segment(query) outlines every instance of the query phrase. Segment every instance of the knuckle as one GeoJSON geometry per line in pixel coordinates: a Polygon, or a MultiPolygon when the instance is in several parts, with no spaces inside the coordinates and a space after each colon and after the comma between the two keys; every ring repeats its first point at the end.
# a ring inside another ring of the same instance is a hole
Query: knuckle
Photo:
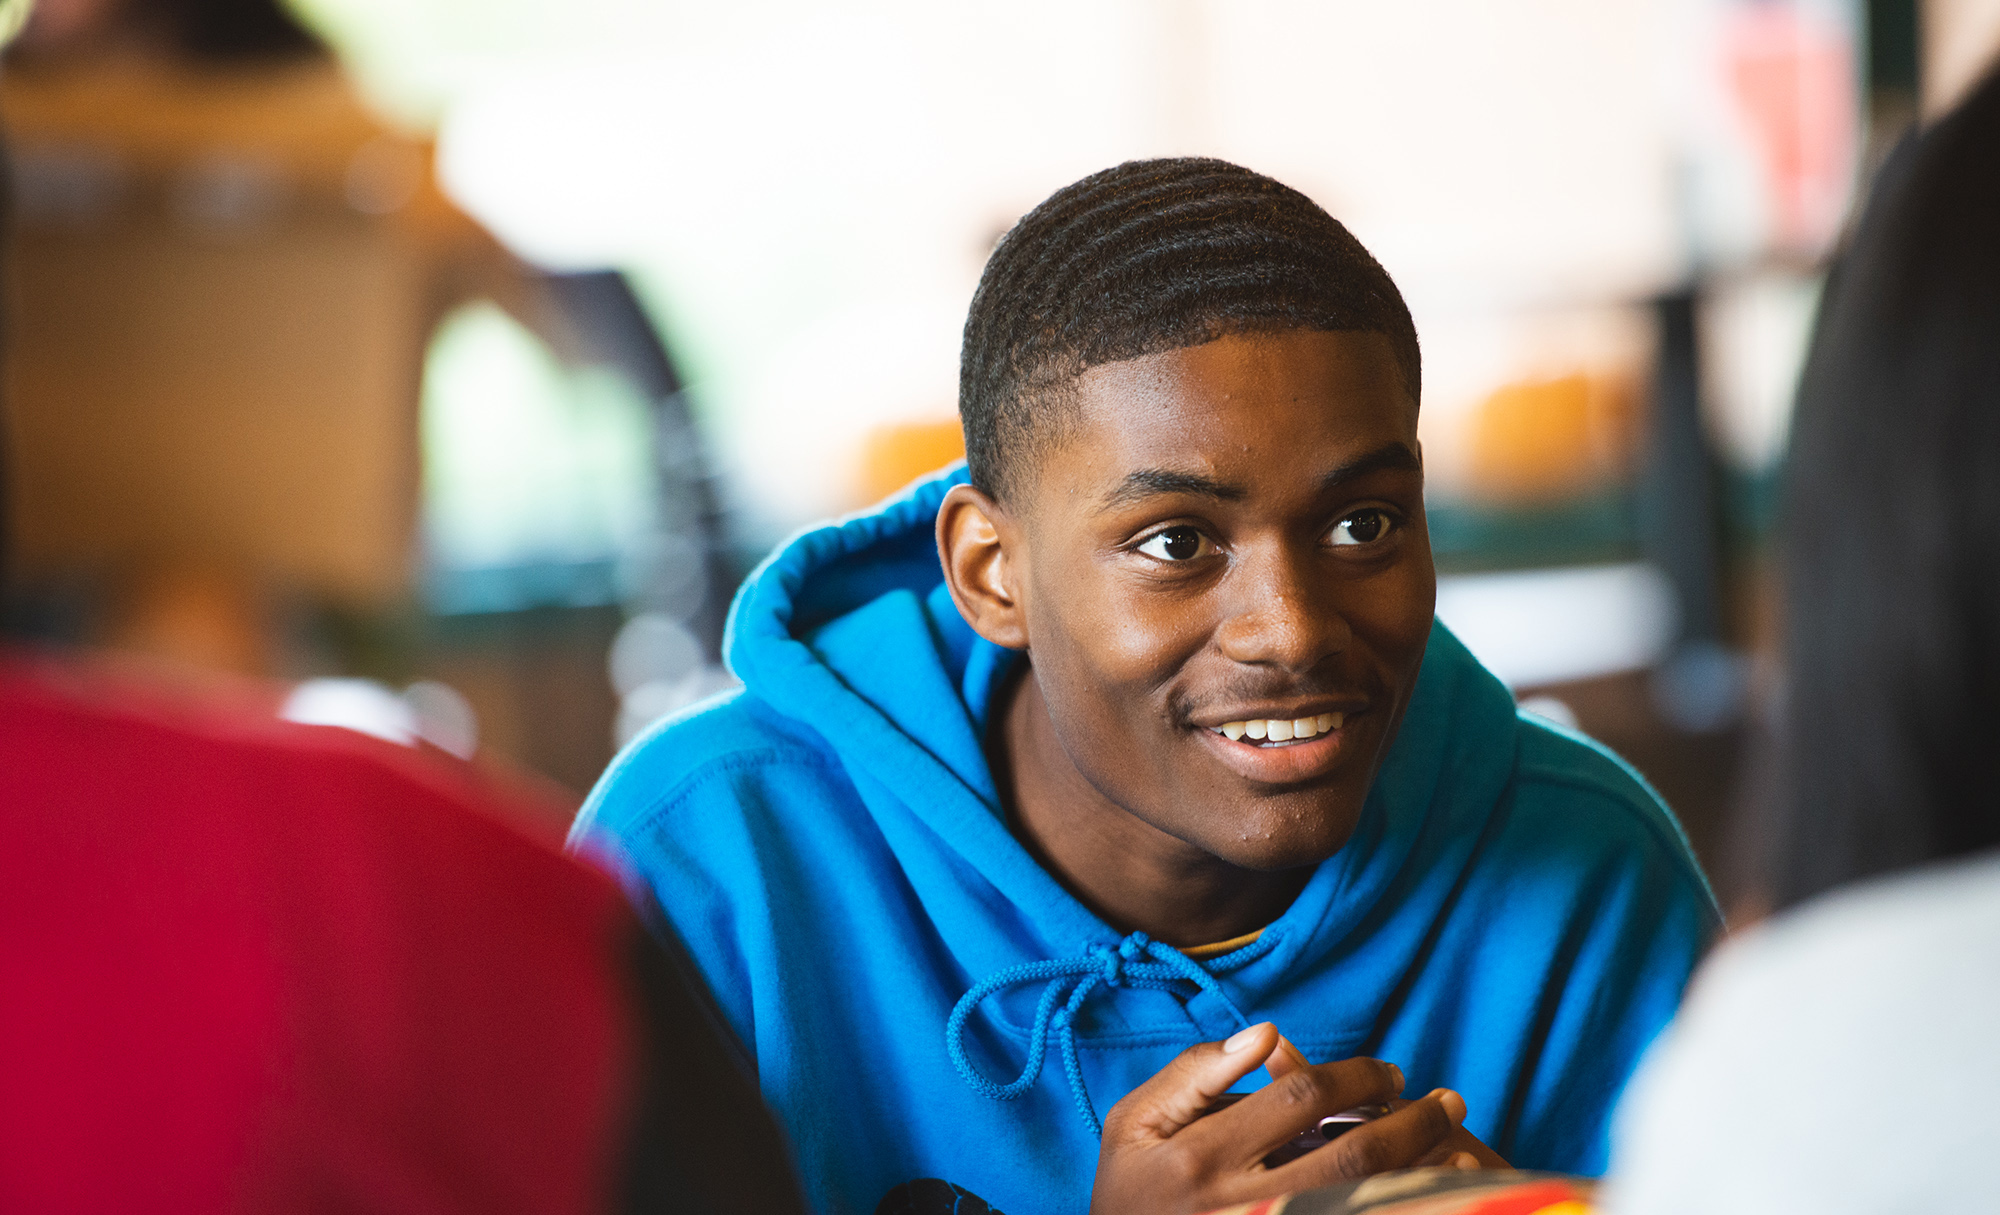
{"type": "Polygon", "coordinates": [[[1127,1104],[1133,1097],[1129,1094],[1106,1111],[1102,1126],[1102,1139],[1107,1144],[1119,1142],[1125,1138],[1125,1131],[1131,1107],[1127,1104]]]}
{"type": "Polygon", "coordinates": [[[1329,1146],[1338,1153],[1339,1171],[1344,1177],[1357,1178],[1369,1176],[1397,1166],[1400,1162],[1395,1160],[1388,1144],[1380,1136],[1351,1133],[1329,1146]]]}
{"type": "Polygon", "coordinates": [[[1317,1107],[1329,1097],[1332,1083],[1318,1068],[1307,1068],[1286,1075],[1276,1082],[1279,1097],[1289,1106],[1317,1107]]]}

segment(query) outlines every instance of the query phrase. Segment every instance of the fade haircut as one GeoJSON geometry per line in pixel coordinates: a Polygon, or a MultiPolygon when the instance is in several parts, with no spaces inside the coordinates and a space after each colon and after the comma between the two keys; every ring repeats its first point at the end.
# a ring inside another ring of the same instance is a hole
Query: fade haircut
{"type": "Polygon", "coordinates": [[[1410,401],[1420,398],[1420,354],[1412,317],[1392,279],[1347,229],[1306,196],[1262,174],[1213,158],[1171,158],[1127,162],[1062,188],[1028,213],[1000,240],[984,269],[966,322],[961,361],[959,403],[971,481],[1004,502],[1026,489],[1034,466],[1062,439],[1073,420],[1074,382],[1089,367],[1199,345],[1233,333],[1305,330],[1377,332],[1388,338],[1410,401]]]}

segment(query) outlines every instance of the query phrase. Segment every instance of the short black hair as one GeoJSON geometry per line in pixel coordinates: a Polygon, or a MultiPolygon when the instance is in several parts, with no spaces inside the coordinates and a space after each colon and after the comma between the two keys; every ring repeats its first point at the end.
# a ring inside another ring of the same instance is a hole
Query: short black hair
{"type": "Polygon", "coordinates": [[[2000,160],[2000,76],[1990,77],[1959,109],[1898,149],[1884,169],[1852,245],[1832,273],[1799,389],[1781,534],[1785,632],[1777,795],[1758,808],[1766,896],[1782,908],[1858,878],[2000,847],[2000,435],[2000,160]]]}
{"type": "Polygon", "coordinates": [[[971,481],[1003,501],[1023,488],[1023,470],[1061,437],[1067,404],[1066,387],[1091,366],[1207,343],[1230,333],[1293,330],[1380,332],[1389,339],[1411,402],[1420,397],[1420,352],[1411,314],[1390,276],[1345,227],[1301,192],[1241,166],[1209,157],[1128,161],[1064,187],[1029,212],[999,241],[982,274],[966,323],[961,359],[959,404],[971,481]]]}

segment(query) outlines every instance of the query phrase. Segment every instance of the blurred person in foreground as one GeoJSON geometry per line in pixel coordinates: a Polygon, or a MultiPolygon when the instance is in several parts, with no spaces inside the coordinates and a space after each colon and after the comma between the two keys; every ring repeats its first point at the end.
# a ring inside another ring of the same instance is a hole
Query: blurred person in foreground
{"type": "Polygon", "coordinates": [[[1704,969],[1684,1012],[1640,1074],[1622,1116],[1608,1205],[1623,1215],[1675,1212],[1988,1212],[2000,1210],[2000,1175],[1991,1167],[2000,1129],[2000,819],[2000,78],[1989,78],[1969,100],[1889,161],[1853,244],[1831,277],[1799,395],[1784,527],[1786,693],[1780,708],[1779,793],[1768,810],[1766,891],[1780,914],[1728,943],[1704,969]]]}
{"type": "Polygon", "coordinates": [[[1414,324],[1392,280],[1344,227],[1296,190],[1220,160],[1133,161],[1065,187],[1021,219],[989,259],[965,326],[960,405],[970,464],[924,479],[874,511],[804,532],[754,572],[733,609],[728,656],[745,689],[658,726],[631,746],[595,790],[572,835],[579,848],[614,853],[648,884],[757,1059],[761,1086],[790,1129],[815,1206],[836,1213],[996,1207],[1013,1215],[1197,1212],[1414,1164],[1601,1168],[1606,1116],[1634,1061],[1671,1013],[1718,916],[1677,823],[1632,771],[1589,741],[1518,714],[1507,690],[1438,623],[1416,435],[1421,367],[1414,324]],[[1259,1162],[1326,1114],[1391,1101],[1394,1111],[1280,1168],[1259,1162]],[[1226,1109],[1219,1098],[1277,1077],[1226,1109]]]}
{"type": "Polygon", "coordinates": [[[471,764],[341,729],[278,722],[260,697],[237,700],[212,687],[201,702],[121,670],[0,649],[0,1211],[364,1210],[386,1212],[798,1211],[779,1136],[693,972],[641,928],[614,883],[507,825],[537,816],[471,764]]]}

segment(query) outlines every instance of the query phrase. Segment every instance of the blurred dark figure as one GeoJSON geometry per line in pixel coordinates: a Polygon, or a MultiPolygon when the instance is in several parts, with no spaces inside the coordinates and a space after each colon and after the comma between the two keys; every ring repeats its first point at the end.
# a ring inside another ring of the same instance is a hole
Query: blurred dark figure
{"type": "Polygon", "coordinates": [[[1787,688],[1780,715],[1777,793],[1759,808],[1766,893],[1779,914],[1730,941],[1705,964],[1680,1015],[1633,1084],[1621,1108],[1607,1209],[1621,1215],[1795,1211],[1826,1215],[2000,1211],[2000,1178],[1987,1163],[2000,1136],[2000,1045],[1993,1014],[2000,997],[2000,597],[2000,76],[1888,161],[1855,240],[1830,282],[1800,391],[1783,536],[1787,688]]]}
{"type": "Polygon", "coordinates": [[[1990,80],[1965,106],[1890,159],[1854,244],[1830,283],[1800,390],[1782,545],[1787,631],[1781,779],[1766,847],[1773,906],[1786,907],[1848,881],[2000,845],[2000,84],[1990,80]]]}
{"type": "Polygon", "coordinates": [[[534,315],[537,278],[441,192],[429,141],[392,128],[372,112],[327,49],[275,0],[41,0],[0,76],[15,195],[9,245],[11,317],[5,403],[12,448],[9,532],[17,601],[67,606],[67,620],[42,634],[105,644],[194,668],[273,677],[305,666],[288,612],[305,605],[367,618],[404,611],[412,598],[421,489],[420,400],[425,352],[439,318],[476,297],[534,315]]]}
{"type": "Polygon", "coordinates": [[[618,700],[605,678],[605,652],[622,620],[613,561],[529,569],[532,592],[449,615],[431,613],[434,556],[423,542],[425,382],[439,322],[474,301],[499,305],[561,358],[575,356],[644,386],[655,407],[660,521],[692,520],[657,563],[685,585],[718,588],[698,625],[718,636],[725,569],[681,570],[665,554],[712,552],[713,514],[677,378],[636,297],[590,287],[610,275],[551,276],[521,262],[441,190],[432,142],[375,114],[331,51],[278,0],[42,0],[0,76],[15,193],[8,254],[10,318],[4,392],[11,494],[4,519],[14,566],[0,596],[0,627],[37,639],[118,649],[197,679],[217,672],[277,680],[327,674],[446,683],[464,696],[483,754],[530,767],[581,794],[610,758],[618,700]]]}
{"type": "Polygon", "coordinates": [[[169,57],[214,61],[319,57],[327,54],[324,45],[276,0],[38,0],[18,46],[25,55],[116,49],[146,50],[169,57]]]}

